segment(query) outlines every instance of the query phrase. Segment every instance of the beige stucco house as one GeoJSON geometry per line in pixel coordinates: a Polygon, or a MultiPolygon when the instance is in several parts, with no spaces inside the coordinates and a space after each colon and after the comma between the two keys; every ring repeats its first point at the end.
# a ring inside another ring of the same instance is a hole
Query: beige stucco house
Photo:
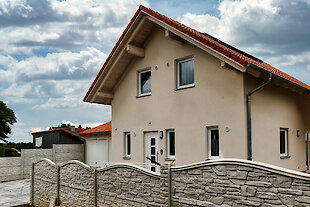
{"type": "Polygon", "coordinates": [[[84,101],[94,103],[112,105],[112,117],[111,162],[148,163],[148,168],[153,171],[159,171],[156,163],[151,163],[149,159],[159,163],[172,163],[176,165],[183,165],[203,161],[207,159],[230,158],[250,159],[301,171],[306,170],[307,145],[305,140],[310,127],[310,105],[309,86],[262,61],[223,42],[207,34],[201,33],[141,5],[117,43],[85,96],[84,101]]]}

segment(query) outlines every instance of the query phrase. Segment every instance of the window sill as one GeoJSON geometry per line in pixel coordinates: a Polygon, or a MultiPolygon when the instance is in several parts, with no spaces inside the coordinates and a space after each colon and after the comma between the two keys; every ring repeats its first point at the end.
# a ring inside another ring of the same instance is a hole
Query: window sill
{"type": "Polygon", "coordinates": [[[175,87],[175,91],[186,89],[190,88],[194,88],[195,86],[195,84],[191,84],[189,85],[183,86],[176,88],[175,87]]]}
{"type": "Polygon", "coordinates": [[[151,93],[146,93],[148,94],[142,94],[135,97],[138,98],[139,98],[147,96],[151,96],[151,93]]]}
{"type": "Polygon", "coordinates": [[[126,160],[130,160],[132,158],[129,156],[124,156],[123,159],[126,160]]]}
{"type": "Polygon", "coordinates": [[[165,157],[165,161],[175,161],[175,158],[171,157],[167,157],[166,159],[165,157]]]}
{"type": "Polygon", "coordinates": [[[280,159],[288,159],[292,156],[287,155],[285,156],[280,156],[280,159]]]}

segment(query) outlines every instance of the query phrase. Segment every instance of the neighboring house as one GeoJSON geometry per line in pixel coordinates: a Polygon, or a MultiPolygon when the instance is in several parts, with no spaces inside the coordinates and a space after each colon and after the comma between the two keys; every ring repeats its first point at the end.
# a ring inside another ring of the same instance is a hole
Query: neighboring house
{"type": "Polygon", "coordinates": [[[251,159],[297,170],[305,170],[307,155],[305,138],[310,130],[310,86],[292,77],[257,58],[235,48],[207,34],[199,32],[141,5],[110,54],[86,95],[83,101],[94,103],[112,105],[112,143],[111,161],[116,162],[149,163],[149,169],[158,172],[158,167],[154,164],[150,164],[148,157],[160,163],[174,162],[175,165],[183,165],[208,159],[229,158],[251,159]],[[263,86],[256,92],[251,90],[263,86]]]}
{"type": "Polygon", "coordinates": [[[64,126],[60,127],[50,127],[49,130],[45,131],[34,132],[32,133],[33,139],[33,143],[36,148],[49,149],[53,148],[53,144],[81,144],[85,143],[83,137],[78,136],[80,135],[78,134],[86,129],[80,127],[78,128],[73,127],[75,126],[64,126]]]}
{"type": "Polygon", "coordinates": [[[103,166],[105,163],[110,162],[111,144],[111,121],[104,124],[95,127],[84,131],[80,134],[85,140],[85,156],[86,164],[90,165],[91,166],[103,166]]]}

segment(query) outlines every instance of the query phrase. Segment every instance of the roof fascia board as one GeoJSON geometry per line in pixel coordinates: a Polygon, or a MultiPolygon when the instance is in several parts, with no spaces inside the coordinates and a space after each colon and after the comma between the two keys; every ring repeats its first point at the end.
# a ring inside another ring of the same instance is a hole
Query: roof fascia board
{"type": "Polygon", "coordinates": [[[98,135],[111,134],[111,131],[105,131],[101,132],[96,132],[84,133],[79,134],[83,136],[94,135],[98,135]]]}
{"type": "MultiPolygon", "coordinates": [[[[106,81],[111,73],[112,69],[121,57],[126,50],[126,46],[122,48],[120,48],[120,45],[122,45],[128,35],[128,33],[136,23],[139,18],[140,17],[142,12],[140,11],[130,26],[121,40],[118,45],[107,64],[102,70],[102,72],[97,80],[91,92],[88,97],[91,96],[90,101],[92,103],[93,103],[96,95],[96,92],[101,89],[103,85],[106,81]],[[114,60],[113,56],[119,52],[119,54],[114,61],[113,58],[114,60]],[[98,87],[96,87],[98,82],[102,77],[102,82],[101,80],[98,87]],[[106,73],[103,77],[101,76],[105,73],[106,73]],[[93,89],[97,88],[94,91],[93,89]],[[121,50],[120,52],[118,51],[121,50]]],[[[128,38],[127,43],[131,41],[137,32],[142,26],[146,20],[146,18],[142,18],[137,26],[135,31],[131,34],[132,35],[128,38]]]]}
{"type": "Polygon", "coordinates": [[[179,30],[156,18],[143,11],[142,12],[146,14],[148,19],[164,28],[177,35],[183,38],[189,42],[193,44],[199,48],[205,51],[219,59],[223,61],[237,69],[242,72],[244,72],[246,71],[246,67],[219,52],[208,46],[189,36],[180,31],[179,30]]]}
{"type": "Polygon", "coordinates": [[[247,66],[247,68],[251,67],[252,68],[259,71],[266,73],[271,73],[275,76],[282,80],[283,80],[300,88],[307,91],[309,94],[310,92],[310,90],[300,85],[285,78],[269,71],[263,68],[251,63],[248,63],[247,66]]]}

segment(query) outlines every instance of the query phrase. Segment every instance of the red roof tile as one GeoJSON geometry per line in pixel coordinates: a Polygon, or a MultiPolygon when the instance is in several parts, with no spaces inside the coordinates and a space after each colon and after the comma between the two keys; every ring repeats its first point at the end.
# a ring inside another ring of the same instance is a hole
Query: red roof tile
{"type": "Polygon", "coordinates": [[[111,121],[106,123],[95,127],[84,131],[81,133],[79,133],[83,135],[84,134],[94,133],[107,132],[111,132],[111,124],[112,122],[111,121]]]}
{"type": "Polygon", "coordinates": [[[141,5],[136,12],[112,50],[109,56],[99,72],[95,79],[84,98],[84,102],[85,101],[91,90],[110,59],[114,53],[119,44],[129,29],[131,25],[140,12],[142,11],[152,16],[165,23],[178,30],[191,37],[221,53],[227,57],[239,63],[244,66],[250,63],[257,66],[266,71],[276,75],[298,85],[310,91],[310,86],[293,77],[274,67],[262,61],[257,60],[257,59],[239,52],[230,47],[226,43],[216,41],[216,40],[208,35],[201,33],[196,30],[189,27],[163,15],[151,9],[141,5]]]}

